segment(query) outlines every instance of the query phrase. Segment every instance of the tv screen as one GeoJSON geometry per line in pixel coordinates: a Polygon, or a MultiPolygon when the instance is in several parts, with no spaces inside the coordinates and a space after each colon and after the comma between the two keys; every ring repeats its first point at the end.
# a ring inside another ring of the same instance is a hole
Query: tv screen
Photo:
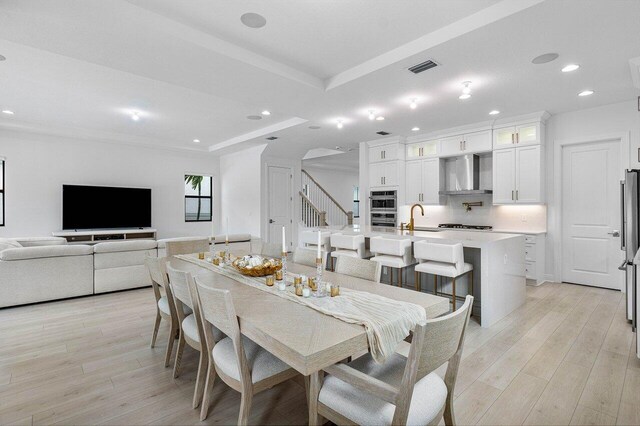
{"type": "Polygon", "coordinates": [[[151,227],[151,189],[96,186],[63,185],[63,230],[88,229],[106,229],[151,227]]]}

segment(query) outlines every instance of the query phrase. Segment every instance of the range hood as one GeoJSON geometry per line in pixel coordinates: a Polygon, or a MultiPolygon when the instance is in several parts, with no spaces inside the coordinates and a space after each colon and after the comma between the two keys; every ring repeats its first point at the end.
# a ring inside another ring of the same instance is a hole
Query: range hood
{"type": "Polygon", "coordinates": [[[479,158],[477,155],[470,154],[458,157],[455,159],[455,190],[438,191],[440,195],[466,195],[487,194],[491,194],[493,190],[479,189],[479,158]]]}

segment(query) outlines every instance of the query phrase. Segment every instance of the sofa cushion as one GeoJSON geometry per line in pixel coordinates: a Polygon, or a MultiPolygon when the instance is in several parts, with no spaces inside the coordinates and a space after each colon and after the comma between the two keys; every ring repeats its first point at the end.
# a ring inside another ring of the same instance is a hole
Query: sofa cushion
{"type": "Polygon", "coordinates": [[[145,266],[145,258],[148,256],[153,257],[157,257],[157,251],[154,247],[150,249],[127,251],[105,252],[96,252],[94,258],[94,266],[96,270],[118,268],[140,265],[145,266]]]}
{"type": "Polygon", "coordinates": [[[207,236],[196,236],[194,237],[185,237],[169,238],[161,239],[157,240],[157,247],[162,249],[166,248],[166,242],[171,241],[189,241],[200,240],[206,238],[210,240],[211,242],[211,238],[207,236]]]}
{"type": "Polygon", "coordinates": [[[86,245],[51,245],[53,246],[31,247],[11,248],[0,251],[0,260],[3,261],[27,260],[29,259],[63,257],[74,256],[93,255],[93,247],[86,245]]]}
{"type": "Polygon", "coordinates": [[[50,246],[51,245],[66,245],[68,241],[64,238],[60,237],[21,237],[12,239],[20,243],[22,247],[50,246]]]}
{"type": "MultiPolygon", "coordinates": [[[[252,238],[250,234],[230,234],[229,237],[229,241],[230,243],[237,242],[247,242],[251,241],[251,237],[252,238]]],[[[225,242],[225,235],[216,235],[215,237],[214,235],[212,242],[215,244],[224,244],[225,242]]]]}
{"type": "Polygon", "coordinates": [[[157,242],[153,240],[134,240],[130,241],[126,241],[108,242],[98,243],[94,245],[94,253],[112,253],[117,252],[136,251],[154,249],[157,247],[157,242]]]}
{"type": "Polygon", "coordinates": [[[0,251],[11,248],[19,248],[23,247],[19,242],[13,239],[1,238],[0,239],[0,251]]]}

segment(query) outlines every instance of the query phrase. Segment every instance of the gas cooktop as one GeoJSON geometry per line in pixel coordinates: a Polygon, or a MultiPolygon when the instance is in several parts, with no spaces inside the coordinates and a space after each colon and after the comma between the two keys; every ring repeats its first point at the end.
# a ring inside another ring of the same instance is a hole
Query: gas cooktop
{"type": "Polygon", "coordinates": [[[439,224],[437,228],[455,229],[461,229],[482,230],[492,230],[492,226],[484,225],[467,225],[461,224],[443,223],[445,224],[439,224]]]}

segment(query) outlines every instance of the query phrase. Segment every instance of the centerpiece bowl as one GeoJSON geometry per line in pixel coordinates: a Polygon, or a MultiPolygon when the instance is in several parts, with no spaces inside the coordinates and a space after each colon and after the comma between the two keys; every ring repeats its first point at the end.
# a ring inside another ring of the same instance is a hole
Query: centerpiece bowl
{"type": "Polygon", "coordinates": [[[260,256],[255,255],[251,256],[246,256],[235,259],[231,265],[243,275],[255,277],[262,277],[274,274],[277,271],[282,269],[282,263],[280,259],[267,258],[260,256]]]}

